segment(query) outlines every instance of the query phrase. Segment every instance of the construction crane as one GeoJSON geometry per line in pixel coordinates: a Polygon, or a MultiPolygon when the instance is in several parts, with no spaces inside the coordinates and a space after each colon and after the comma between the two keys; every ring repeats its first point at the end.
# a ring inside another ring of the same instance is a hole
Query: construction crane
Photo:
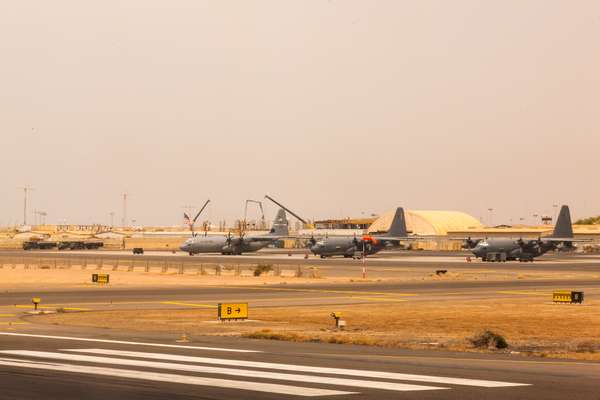
{"type": "Polygon", "coordinates": [[[266,227],[264,212],[263,206],[261,201],[254,200],[250,199],[247,199],[245,203],[245,207],[243,223],[243,230],[246,230],[247,226],[247,217],[248,205],[249,203],[258,204],[259,207],[261,212],[261,216],[260,229],[265,229],[266,227]]]}

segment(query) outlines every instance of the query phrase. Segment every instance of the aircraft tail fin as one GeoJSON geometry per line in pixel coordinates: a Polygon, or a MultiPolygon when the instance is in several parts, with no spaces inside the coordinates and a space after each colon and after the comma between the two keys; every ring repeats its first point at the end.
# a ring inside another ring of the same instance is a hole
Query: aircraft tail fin
{"type": "Polygon", "coordinates": [[[287,219],[285,209],[279,209],[275,218],[271,229],[270,234],[276,236],[285,236],[289,235],[289,224],[287,219]]]}
{"type": "Polygon", "coordinates": [[[560,238],[573,238],[573,232],[571,218],[569,208],[567,205],[563,205],[560,210],[559,216],[558,216],[554,230],[551,237],[560,238]]]}
{"type": "Polygon", "coordinates": [[[397,236],[404,237],[408,236],[404,211],[402,207],[397,207],[396,211],[389,229],[390,230],[386,233],[391,236],[397,236]]]}

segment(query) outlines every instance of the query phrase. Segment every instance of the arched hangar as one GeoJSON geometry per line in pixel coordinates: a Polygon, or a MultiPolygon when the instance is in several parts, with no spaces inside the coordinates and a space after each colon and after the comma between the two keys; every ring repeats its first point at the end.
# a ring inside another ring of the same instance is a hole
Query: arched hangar
{"type": "MultiPolygon", "coordinates": [[[[484,227],[476,218],[463,212],[457,211],[423,210],[405,210],[405,215],[407,227],[410,234],[434,236],[445,236],[448,232],[461,231],[469,229],[480,229],[484,227]]],[[[395,210],[392,210],[383,214],[376,220],[371,225],[368,229],[369,233],[385,232],[389,229],[395,210]]]]}

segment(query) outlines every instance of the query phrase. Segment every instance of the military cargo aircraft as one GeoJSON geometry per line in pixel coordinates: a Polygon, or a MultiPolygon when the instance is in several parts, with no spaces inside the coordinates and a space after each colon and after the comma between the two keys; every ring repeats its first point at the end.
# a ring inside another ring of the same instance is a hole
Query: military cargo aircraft
{"type": "Polygon", "coordinates": [[[408,235],[403,207],[398,207],[395,214],[389,229],[387,233],[383,234],[364,235],[360,238],[355,236],[328,237],[318,240],[311,236],[309,243],[309,248],[312,253],[323,258],[335,256],[342,256],[346,258],[354,257],[357,252],[367,255],[372,255],[386,248],[396,247],[400,246],[401,241],[416,240],[413,236],[408,235]]]}
{"type": "Polygon", "coordinates": [[[480,258],[484,261],[505,261],[518,260],[522,262],[532,262],[534,258],[542,255],[549,251],[561,248],[568,249],[574,249],[574,242],[583,240],[574,240],[569,208],[564,204],[561,209],[551,236],[545,237],[540,237],[534,240],[524,240],[520,238],[516,240],[511,238],[498,238],[476,239],[467,238],[464,242],[463,247],[470,250],[474,254],[476,258],[480,258]]]}
{"type": "Polygon", "coordinates": [[[254,235],[248,235],[243,232],[238,236],[233,236],[230,232],[227,236],[208,235],[206,231],[204,234],[192,234],[192,237],[186,240],[180,247],[181,250],[192,255],[202,253],[220,253],[224,255],[240,255],[245,252],[254,252],[263,248],[277,240],[287,237],[289,233],[288,222],[285,211],[281,208],[277,214],[269,233],[254,235]]]}

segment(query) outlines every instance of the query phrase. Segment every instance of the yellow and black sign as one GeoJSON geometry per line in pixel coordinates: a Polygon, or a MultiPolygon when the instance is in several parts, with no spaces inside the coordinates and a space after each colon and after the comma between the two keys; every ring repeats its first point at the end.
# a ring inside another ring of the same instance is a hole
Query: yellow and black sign
{"type": "Polygon", "coordinates": [[[248,303],[218,303],[218,320],[229,320],[248,319],[248,303]]]}
{"type": "Polygon", "coordinates": [[[38,308],[38,306],[41,302],[41,298],[35,297],[33,299],[32,297],[32,302],[34,305],[34,309],[37,310],[38,308]]]}
{"type": "Polygon", "coordinates": [[[109,274],[92,274],[92,282],[95,283],[104,284],[108,284],[109,282],[109,274]]]}
{"type": "Polygon", "coordinates": [[[570,291],[562,290],[553,292],[553,302],[558,303],[583,303],[584,293],[580,291],[570,291]]]}

